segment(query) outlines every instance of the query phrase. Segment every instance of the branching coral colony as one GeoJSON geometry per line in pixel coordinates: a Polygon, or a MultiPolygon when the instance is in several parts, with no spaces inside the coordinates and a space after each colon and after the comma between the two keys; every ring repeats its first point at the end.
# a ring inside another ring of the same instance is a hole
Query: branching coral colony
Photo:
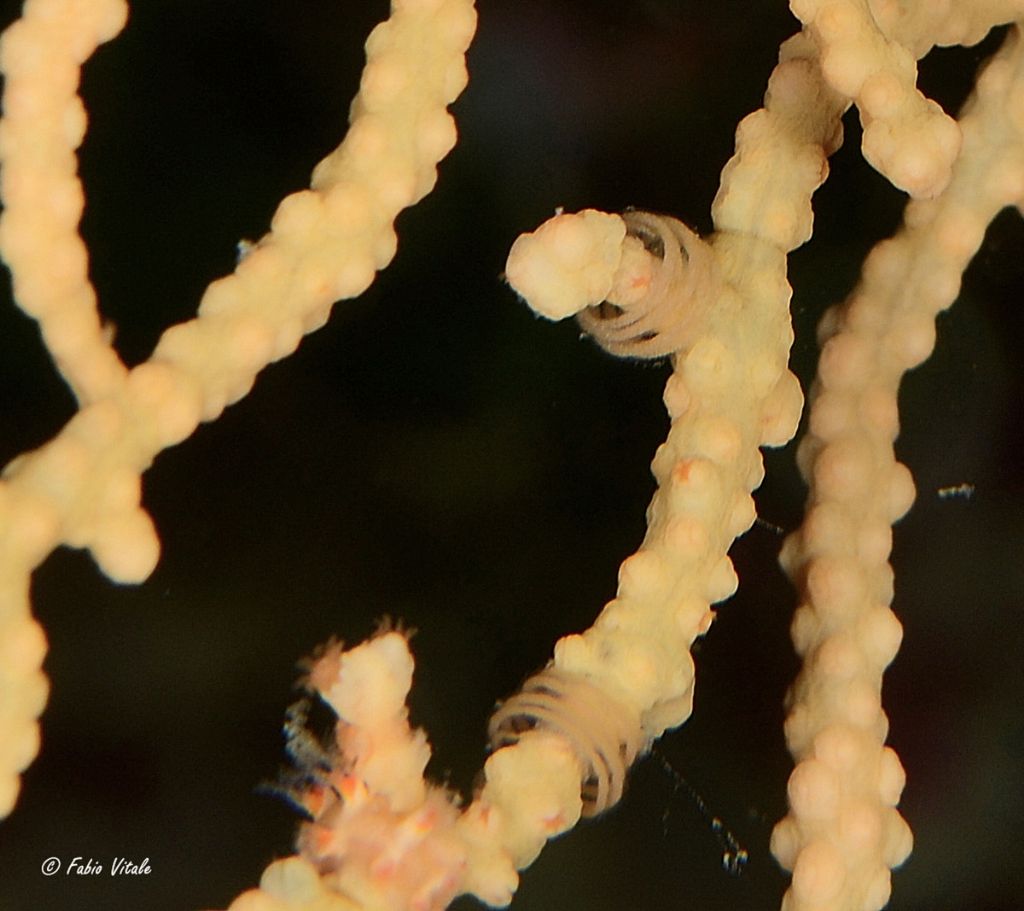
{"type": "MultiPolygon", "coordinates": [[[[494,714],[482,786],[466,807],[422,777],[430,752],[424,733],[409,729],[405,704],[414,666],[403,634],[387,631],[349,650],[330,644],[315,659],[306,684],[338,714],[336,744],[319,751],[292,718],[290,752],[307,774],[299,798],[312,819],[301,829],[297,856],[274,862],[231,909],[440,909],[462,892],[504,906],[545,841],[617,802],[631,762],[691,714],[693,694],[691,647],[738,584],[727,550],[756,518],[751,493],[764,478],[760,446],[780,446],[793,436],[803,407],[801,389],[787,365],[791,341],[786,255],[811,237],[811,199],[843,137],[840,118],[852,103],[860,110],[867,161],[912,198],[899,234],[873,249],[855,292],[823,320],[821,361],[798,463],[811,489],[804,526],[784,543],[782,563],[802,593],[791,632],[804,666],[789,696],[786,738],[796,763],[788,785],[790,812],[774,829],[771,850],[793,877],[784,908],[877,910],[890,898],[890,871],[911,852],[911,832],[896,809],[905,780],[880,703],[881,674],[900,645],[902,629],[892,612],[891,527],[915,499],[911,473],[893,457],[899,378],[932,352],[935,315],[956,298],[962,274],[995,214],[1024,196],[1024,56],[1014,26],[956,122],[916,89],[916,61],[936,45],[971,44],[1024,13],[1024,4],[1007,0],[970,2],[792,1],[803,29],[783,44],[761,109],[743,119],[712,210],[715,233],[702,239],[673,218],[644,212],[560,214],[515,243],[506,266],[509,281],[537,312],[554,320],[576,315],[585,333],[615,355],[671,358],[673,370],[663,394],[672,429],[652,462],[659,488],[647,511],[648,535],[620,568],[618,593],[588,631],[558,641],[552,662],[494,714]]],[[[302,336],[326,322],[333,302],[361,294],[395,253],[394,216],[429,192],[457,134],[447,108],[468,81],[463,58],[476,24],[469,0],[393,0],[391,16],[366,41],[368,59],[346,139],[314,169],[310,189],[285,198],[265,235],[202,298],[197,319],[168,328],[148,361],[128,370],[101,327],[78,226],[84,203],[74,158],[87,121],[77,90],[80,65],[127,20],[124,0],[29,0],[0,45],[5,88],[1,148],[4,207],[0,243],[21,309],[38,321],[44,343],[79,404],[77,413],[50,443],[8,464],[0,488],[1,675],[0,808],[13,810],[22,772],[38,751],[38,721],[49,691],[41,666],[48,646],[28,606],[30,573],[59,544],[87,549],[111,580],[141,582],[154,569],[160,548],[152,522],[140,506],[140,477],[155,457],[247,394],[262,367],[293,352],[302,336]]]]}

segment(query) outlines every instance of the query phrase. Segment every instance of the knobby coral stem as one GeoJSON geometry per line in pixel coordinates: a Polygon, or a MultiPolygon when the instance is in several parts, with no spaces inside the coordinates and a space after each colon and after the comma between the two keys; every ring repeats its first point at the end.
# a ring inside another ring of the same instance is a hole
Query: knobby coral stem
{"type": "Polygon", "coordinates": [[[165,330],[149,360],[128,372],[115,355],[97,314],[95,293],[88,280],[86,250],[76,230],[84,199],[76,171],[75,150],[85,134],[85,112],[77,93],[81,62],[123,27],[129,9],[123,0],[28,0],[23,15],[0,38],[0,64],[5,78],[4,113],[0,150],[4,200],[0,242],[20,305],[40,323],[43,341],[80,402],[78,412],[52,441],[6,465],[0,485],[0,639],[18,652],[2,664],[4,737],[0,739],[0,816],[9,813],[17,799],[21,773],[38,752],[38,719],[47,698],[48,683],[41,670],[46,638],[31,616],[28,594],[30,572],[61,544],[88,549],[104,572],[116,582],[140,582],[149,576],[158,561],[160,546],[154,524],[141,505],[141,476],[160,451],[179,442],[248,393],[263,367],[294,352],[303,335],[324,325],[335,301],[361,294],[395,254],[394,218],[434,187],[437,163],[454,145],[457,131],[446,109],[467,83],[464,54],[476,27],[471,0],[402,0],[367,40],[367,65],[360,94],[352,108],[350,130],[339,147],[316,166],[309,189],[290,195],[279,204],[269,231],[243,258],[234,273],[211,284],[200,301],[198,317],[165,330]]]}

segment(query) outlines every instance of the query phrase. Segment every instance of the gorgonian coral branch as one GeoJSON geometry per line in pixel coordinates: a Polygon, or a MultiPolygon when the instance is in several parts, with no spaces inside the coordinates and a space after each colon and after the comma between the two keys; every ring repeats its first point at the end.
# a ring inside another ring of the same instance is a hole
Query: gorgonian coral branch
{"type": "Polygon", "coordinates": [[[119,582],[142,582],[156,566],[160,546],[152,520],[141,506],[141,475],[160,451],[187,438],[202,421],[211,421],[250,390],[260,369],[294,351],[303,336],[324,324],[335,301],[361,294],[395,254],[394,218],[433,188],[437,163],[453,147],[457,132],[446,108],[467,83],[464,54],[476,26],[471,0],[403,0],[367,40],[368,61],[345,141],[314,170],[311,189],[288,196],[278,207],[269,232],[248,251],[234,273],[213,283],[202,297],[197,318],[167,329],[150,359],[127,372],[101,330],[84,247],[76,231],[83,199],[74,153],[84,134],[84,109],[76,94],[79,67],[100,42],[114,36],[128,16],[124,0],[29,0],[20,19],[3,34],[0,53],[5,79],[4,118],[0,149],[4,202],[0,241],[21,305],[40,322],[43,338],[79,400],[80,410],[50,443],[9,463],[0,482],[0,640],[17,649],[17,658],[3,664],[0,814],[7,815],[16,800],[20,773],[38,752],[38,719],[48,688],[41,670],[46,638],[31,616],[28,594],[30,572],[59,544],[88,549],[107,576],[119,582]]]}
{"type": "Polygon", "coordinates": [[[929,357],[935,342],[934,317],[957,298],[961,275],[981,243],[987,225],[1003,207],[1017,203],[1024,193],[1024,55],[1019,30],[1013,29],[997,56],[985,66],[958,123],[964,142],[947,187],[936,199],[913,201],[907,208],[902,231],[870,252],[860,282],[845,303],[827,313],[821,324],[822,352],[811,402],[808,435],[800,442],[799,465],[811,488],[804,525],[785,542],[781,562],[802,592],[791,633],[805,666],[790,693],[786,737],[797,764],[789,781],[790,814],[775,829],[772,846],[777,859],[794,873],[788,908],[880,908],[889,900],[891,868],[904,861],[912,844],[910,830],[896,809],[906,776],[894,751],[884,745],[889,725],[880,701],[881,674],[899,649],[903,629],[892,611],[891,524],[909,510],[915,494],[910,471],[894,459],[893,443],[899,431],[897,393],[903,374],[929,357]]]}

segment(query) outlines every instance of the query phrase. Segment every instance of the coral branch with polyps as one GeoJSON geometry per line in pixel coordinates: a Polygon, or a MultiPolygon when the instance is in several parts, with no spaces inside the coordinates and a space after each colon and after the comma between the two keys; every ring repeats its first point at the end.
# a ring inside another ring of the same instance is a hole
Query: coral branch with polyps
{"type": "MultiPolygon", "coordinates": [[[[561,213],[515,243],[505,270],[509,281],[541,316],[575,317],[584,332],[612,354],[671,360],[664,400],[672,427],[651,465],[658,484],[640,548],[620,567],[618,589],[590,629],[558,640],[551,662],[494,712],[482,785],[467,803],[423,777],[430,753],[425,733],[409,727],[406,704],[414,665],[403,634],[387,631],[347,651],[331,644],[317,657],[306,686],[338,715],[331,742],[324,748],[306,736],[299,712],[286,725],[297,776],[290,793],[310,819],[299,829],[298,855],[270,864],[259,886],[236,899],[232,911],[308,908],[434,911],[467,891],[495,906],[511,901],[519,876],[550,838],[619,801],[630,766],[663,732],[684,722],[693,711],[694,669],[690,648],[738,585],[729,547],[756,519],[752,493],[765,477],[760,447],[784,445],[796,431],[803,395],[787,364],[792,341],[786,256],[812,236],[812,199],[842,138],[841,116],[852,103],[860,109],[866,159],[913,196],[903,233],[870,254],[861,285],[822,325],[823,354],[800,465],[812,488],[806,523],[784,546],[783,564],[802,591],[792,636],[806,666],[791,692],[786,737],[797,764],[789,783],[790,814],[775,828],[772,851],[794,877],[783,907],[876,910],[888,900],[890,871],[910,852],[911,832],[896,809],[905,780],[879,699],[882,674],[903,634],[892,610],[891,524],[909,508],[915,492],[909,472],[893,458],[899,378],[930,354],[935,313],[955,298],[961,275],[996,212],[1024,197],[1023,106],[1017,31],[979,79],[977,94],[958,123],[916,88],[916,59],[938,44],[978,41],[991,26],[1021,15],[1019,3],[794,2],[804,30],[783,44],[761,109],[743,119],[712,210],[715,231],[705,239],[672,217],[642,211],[561,213]]],[[[84,202],[73,155],[86,126],[75,89],[82,60],[123,25],[127,9],[120,1],[31,0],[0,46],[7,90],[0,147],[5,205],[0,238],[18,296],[79,403],[78,413],[52,442],[11,462],[0,485],[0,811],[14,806],[19,774],[38,752],[38,717],[46,700],[45,636],[28,609],[29,574],[59,544],[88,549],[111,579],[145,579],[157,561],[160,542],[141,500],[141,475],[160,452],[246,394],[259,371],[327,320],[333,301],[361,293],[395,253],[394,217],[429,191],[456,134],[446,107],[467,83],[464,56],[476,19],[469,0],[398,0],[367,42],[368,61],[345,142],[314,170],[312,188],[284,199],[265,238],[245,248],[236,273],[209,286],[194,320],[168,328],[148,361],[128,370],[101,322],[77,228],[84,202]]]]}

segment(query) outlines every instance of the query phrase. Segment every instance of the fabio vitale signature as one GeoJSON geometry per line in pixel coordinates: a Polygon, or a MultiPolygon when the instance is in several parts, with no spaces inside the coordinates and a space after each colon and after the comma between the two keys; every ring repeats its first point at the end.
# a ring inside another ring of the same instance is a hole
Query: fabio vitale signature
{"type": "Polygon", "coordinates": [[[59,873],[63,868],[65,875],[101,875],[106,871],[112,876],[148,875],[151,871],[150,861],[148,857],[139,861],[126,857],[114,857],[109,865],[96,861],[92,857],[86,858],[75,856],[65,865],[59,857],[51,856],[42,863],[41,869],[44,876],[51,876],[59,873]]]}

